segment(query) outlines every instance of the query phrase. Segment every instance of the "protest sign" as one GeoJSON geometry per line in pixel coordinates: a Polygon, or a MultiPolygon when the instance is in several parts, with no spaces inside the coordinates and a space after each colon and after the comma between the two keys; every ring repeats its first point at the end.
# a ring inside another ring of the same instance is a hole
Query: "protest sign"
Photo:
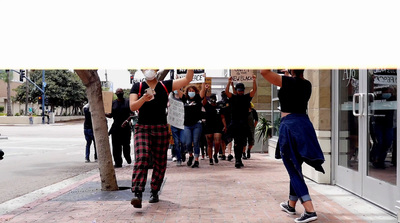
{"type": "Polygon", "coordinates": [[[113,92],[107,91],[102,91],[103,104],[105,113],[111,113],[112,107],[113,96],[113,92]]]}
{"type": "Polygon", "coordinates": [[[252,82],[253,80],[253,70],[247,69],[234,69],[230,70],[230,71],[233,83],[234,82],[252,82]]]}
{"type": "MultiPolygon", "coordinates": [[[[206,77],[205,80],[205,85],[207,85],[210,87],[206,90],[205,95],[207,97],[209,97],[211,95],[211,91],[212,79],[211,77],[206,77]]],[[[195,83],[197,84],[193,84],[200,92],[202,88],[202,83],[195,83]]],[[[186,87],[185,88],[186,90],[186,87]]]]}
{"type": "Polygon", "coordinates": [[[183,102],[170,98],[169,103],[167,119],[168,124],[170,124],[170,125],[180,129],[184,129],[184,107],[183,102]]]}
{"type": "MultiPolygon", "coordinates": [[[[205,81],[203,75],[205,71],[204,69],[195,69],[194,71],[194,75],[192,81],[190,83],[194,84],[195,83],[203,83],[205,81]]],[[[187,70],[185,69],[177,69],[177,74],[178,78],[182,78],[186,76],[187,70]]]]}

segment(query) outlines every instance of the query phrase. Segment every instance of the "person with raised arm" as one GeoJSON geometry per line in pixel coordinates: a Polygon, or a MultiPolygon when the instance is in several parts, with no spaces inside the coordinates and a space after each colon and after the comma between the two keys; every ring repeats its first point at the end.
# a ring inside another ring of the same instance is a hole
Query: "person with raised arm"
{"type": "Polygon", "coordinates": [[[280,87],[278,94],[279,101],[281,106],[281,121],[279,131],[279,138],[277,148],[277,155],[281,157],[290,177],[290,185],[289,200],[280,204],[281,209],[289,214],[296,215],[295,206],[299,199],[304,207],[305,211],[300,217],[293,220],[298,223],[303,223],[313,221],[317,219],[317,215],[314,209],[310,195],[302,173],[302,163],[304,162],[313,167],[318,171],[325,173],[322,164],[324,161],[324,157],[316,135],[315,130],[307,114],[307,110],[308,102],[310,98],[312,90],[312,86],[310,82],[303,77],[304,70],[289,70],[289,75],[282,76],[270,70],[262,70],[261,75],[272,84],[280,87]]]}
{"type": "Polygon", "coordinates": [[[234,94],[229,91],[230,86],[232,83],[232,77],[229,77],[225,92],[230,101],[230,105],[232,109],[231,123],[228,130],[230,133],[234,141],[235,167],[240,168],[244,166],[242,162],[242,154],[243,148],[246,144],[247,135],[249,134],[250,130],[247,120],[248,120],[248,110],[250,106],[250,103],[255,94],[257,90],[256,77],[257,76],[253,75],[253,89],[251,89],[249,93],[245,94],[244,95],[245,87],[243,83],[237,83],[234,90],[233,88],[234,94]]]}
{"type": "Polygon", "coordinates": [[[177,90],[189,84],[192,79],[194,74],[193,70],[187,70],[186,77],[175,80],[158,81],[156,77],[158,69],[142,69],[146,81],[135,83],[132,87],[130,94],[130,107],[131,111],[138,111],[138,121],[135,126],[134,139],[135,162],[132,177],[132,187],[131,189],[135,197],[131,200],[131,204],[136,208],[142,208],[142,193],[144,192],[146,183],[150,157],[151,155],[154,163],[151,181],[151,195],[149,203],[154,203],[159,202],[159,198],[158,193],[161,187],[165,175],[167,163],[167,154],[169,143],[169,139],[167,119],[167,112],[168,97],[170,92],[177,90]]]}

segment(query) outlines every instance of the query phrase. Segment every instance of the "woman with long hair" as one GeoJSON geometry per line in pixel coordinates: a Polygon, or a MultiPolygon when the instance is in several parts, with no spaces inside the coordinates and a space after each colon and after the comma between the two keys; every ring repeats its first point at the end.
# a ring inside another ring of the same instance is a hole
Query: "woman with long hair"
{"type": "Polygon", "coordinates": [[[202,129],[202,115],[201,111],[202,107],[202,100],[205,94],[205,83],[202,84],[202,89],[199,91],[197,87],[193,85],[187,87],[184,94],[181,99],[184,104],[184,113],[185,111],[184,120],[184,132],[186,149],[188,150],[189,154],[189,158],[187,162],[187,166],[192,166],[192,168],[199,168],[200,140],[202,129]]]}

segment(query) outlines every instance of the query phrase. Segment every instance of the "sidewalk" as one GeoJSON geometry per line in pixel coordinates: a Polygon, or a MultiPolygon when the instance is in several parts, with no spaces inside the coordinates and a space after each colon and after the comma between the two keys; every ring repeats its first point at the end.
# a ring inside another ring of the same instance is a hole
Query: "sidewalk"
{"type": "MultiPolygon", "coordinates": [[[[288,199],[288,186],[289,178],[281,161],[273,159],[266,154],[254,153],[250,160],[244,160],[245,167],[241,169],[234,168],[234,163],[220,160],[218,164],[210,166],[207,159],[200,161],[200,169],[193,169],[185,165],[177,167],[176,163],[169,161],[164,183],[160,195],[160,203],[148,204],[150,188],[148,179],[142,209],[136,209],[131,206],[130,200],[133,196],[129,189],[133,165],[128,165],[115,170],[119,187],[125,190],[110,192],[101,191],[99,175],[97,171],[59,190],[0,216],[0,222],[86,222],[90,223],[111,222],[166,222],[243,222],[276,223],[293,222],[304,210],[301,205],[296,206],[297,215],[289,215],[280,210],[279,203],[288,199]]],[[[396,218],[377,207],[335,186],[317,184],[311,181],[306,180],[319,218],[316,222],[324,223],[351,222],[372,222],[393,223],[397,222],[396,218]]]]}

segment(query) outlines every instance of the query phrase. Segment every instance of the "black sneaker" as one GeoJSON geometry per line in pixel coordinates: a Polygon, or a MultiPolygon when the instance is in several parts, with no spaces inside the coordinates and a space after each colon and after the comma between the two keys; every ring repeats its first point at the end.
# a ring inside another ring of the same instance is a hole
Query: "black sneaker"
{"type": "Polygon", "coordinates": [[[142,192],[134,192],[135,196],[134,197],[131,201],[131,206],[132,204],[134,208],[142,208],[142,192]]]}
{"type": "Polygon", "coordinates": [[[216,154],[214,154],[214,160],[216,164],[219,162],[218,157],[218,155],[216,154]]]}
{"type": "Polygon", "coordinates": [[[150,198],[149,203],[155,203],[159,202],[159,198],[158,193],[157,191],[152,191],[151,194],[150,198]]]}
{"type": "Polygon", "coordinates": [[[213,160],[214,159],[209,159],[209,165],[214,165],[213,160]]]}
{"type": "Polygon", "coordinates": [[[187,164],[187,166],[191,166],[193,162],[194,157],[192,156],[190,157],[189,158],[187,164]]]}
{"type": "Polygon", "coordinates": [[[242,165],[241,161],[237,160],[235,162],[235,167],[237,168],[241,168],[242,166],[242,165]]]}
{"type": "Polygon", "coordinates": [[[301,217],[295,219],[294,221],[297,223],[305,223],[310,222],[316,220],[317,220],[317,216],[316,212],[304,212],[301,216],[301,217]]]}
{"type": "Polygon", "coordinates": [[[251,156],[250,151],[251,150],[247,150],[247,157],[249,160],[251,156]]]}
{"type": "Polygon", "coordinates": [[[289,203],[289,201],[285,202],[280,203],[281,210],[284,211],[289,214],[294,215],[296,214],[295,208],[290,206],[289,203]]]}
{"type": "Polygon", "coordinates": [[[226,156],[224,155],[222,155],[221,158],[221,160],[226,160],[226,156]]]}
{"type": "Polygon", "coordinates": [[[230,154],[229,153],[227,160],[230,161],[233,159],[233,156],[230,154]]]}
{"type": "Polygon", "coordinates": [[[195,161],[193,165],[192,164],[192,168],[199,168],[199,161],[195,161]]]}
{"type": "Polygon", "coordinates": [[[242,159],[247,159],[246,153],[242,153],[242,159]]]}

